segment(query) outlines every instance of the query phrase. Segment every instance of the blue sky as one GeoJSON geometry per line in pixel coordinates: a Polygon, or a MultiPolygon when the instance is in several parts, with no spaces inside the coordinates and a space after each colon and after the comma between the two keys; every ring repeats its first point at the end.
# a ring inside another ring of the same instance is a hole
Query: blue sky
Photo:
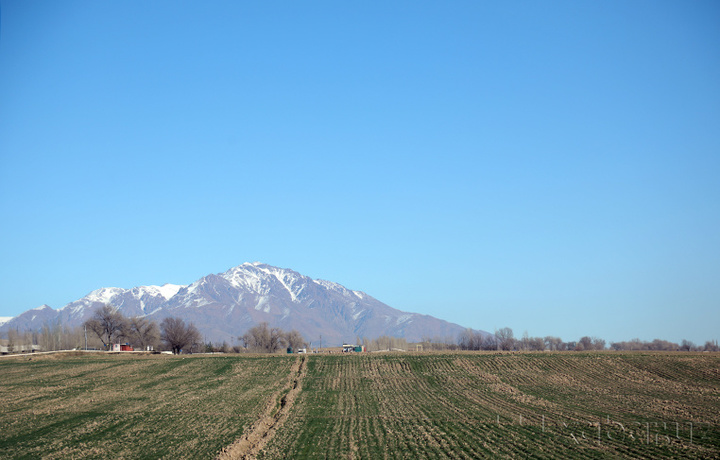
{"type": "Polygon", "coordinates": [[[1,1],[0,15],[0,316],[12,316],[45,303],[57,309],[99,287],[191,282],[248,261],[260,261],[361,290],[398,309],[428,314],[480,330],[512,326],[516,334],[557,335],[568,341],[593,334],[611,341],[634,338],[703,341],[720,338],[720,6],[715,1],[482,2],[141,2],[1,1]]]}

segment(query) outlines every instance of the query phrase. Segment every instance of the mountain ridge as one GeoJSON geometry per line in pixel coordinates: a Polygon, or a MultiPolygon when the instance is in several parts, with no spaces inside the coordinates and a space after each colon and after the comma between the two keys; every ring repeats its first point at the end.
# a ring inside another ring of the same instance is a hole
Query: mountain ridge
{"type": "Polygon", "coordinates": [[[235,338],[262,321],[287,330],[296,329],[310,342],[322,337],[323,344],[338,345],[346,341],[354,341],[356,337],[376,338],[384,335],[404,338],[411,342],[428,337],[455,340],[464,327],[431,316],[397,310],[381,302],[363,291],[352,290],[331,281],[314,279],[290,269],[276,267],[259,262],[247,262],[220,273],[207,275],[188,285],[171,284],[139,286],[128,289],[113,287],[101,287],[55,311],[46,305],[25,312],[0,325],[0,331],[15,327],[19,330],[38,330],[45,324],[57,321],[70,326],[80,325],[91,316],[95,309],[107,304],[113,305],[125,316],[142,316],[159,321],[166,317],[175,316],[194,323],[206,340],[234,342],[235,338]]]}

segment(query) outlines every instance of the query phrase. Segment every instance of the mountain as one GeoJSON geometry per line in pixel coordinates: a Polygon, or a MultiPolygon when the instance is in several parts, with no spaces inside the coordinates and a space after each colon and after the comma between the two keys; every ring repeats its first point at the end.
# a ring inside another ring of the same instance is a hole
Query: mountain
{"type": "Polygon", "coordinates": [[[338,345],[345,341],[354,342],[357,337],[375,338],[384,335],[404,338],[411,342],[420,340],[425,337],[455,338],[466,328],[430,316],[399,311],[360,291],[350,290],[339,284],[323,280],[315,280],[289,269],[280,268],[256,262],[242,264],[223,273],[208,275],[187,286],[167,284],[160,286],[143,286],[130,289],[114,288],[101,288],[55,311],[46,305],[23,313],[0,326],[0,332],[14,327],[21,331],[39,329],[45,324],[58,321],[69,326],[81,325],[99,307],[108,304],[115,306],[126,316],[144,316],[159,321],[168,316],[179,317],[196,325],[207,341],[232,343],[249,328],[262,322],[287,330],[296,329],[309,341],[318,342],[322,336],[323,345],[338,345]]]}

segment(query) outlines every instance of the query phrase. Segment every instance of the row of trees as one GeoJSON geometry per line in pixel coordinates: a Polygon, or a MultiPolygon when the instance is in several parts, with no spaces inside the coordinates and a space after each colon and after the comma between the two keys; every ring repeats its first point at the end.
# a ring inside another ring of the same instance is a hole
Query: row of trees
{"type": "MultiPolygon", "coordinates": [[[[176,353],[204,351],[209,352],[260,352],[273,353],[286,347],[305,348],[308,344],[297,330],[287,332],[264,323],[254,327],[238,338],[242,346],[230,346],[225,342],[217,347],[209,343],[202,344],[199,331],[192,323],[186,324],[181,318],[167,317],[160,324],[143,317],[125,317],[114,307],[107,305],[96,310],[91,318],[80,327],[70,328],[57,322],[47,323],[38,331],[20,333],[16,330],[9,330],[7,334],[7,347],[10,352],[30,351],[34,346],[46,350],[60,350],[103,347],[107,349],[114,343],[130,343],[135,349],[159,349],[163,347],[176,353]]],[[[576,351],[603,350],[607,348],[605,340],[595,337],[584,336],[576,342],[566,342],[555,336],[531,337],[525,332],[521,338],[516,338],[511,328],[505,327],[491,334],[466,329],[454,341],[451,337],[439,338],[423,338],[420,344],[410,345],[402,338],[384,336],[375,339],[357,338],[356,345],[363,345],[367,351],[420,348],[424,350],[461,350],[576,351]]],[[[649,342],[634,339],[629,341],[611,342],[608,347],[612,350],[698,351],[720,351],[718,341],[707,341],[702,347],[684,339],[680,344],[658,339],[649,342]]]]}
{"type": "Polygon", "coordinates": [[[426,336],[421,338],[420,343],[416,344],[416,349],[419,349],[423,351],[436,351],[455,350],[459,348],[456,338],[451,336],[442,337],[436,336],[434,337],[426,336]]]}
{"type": "Polygon", "coordinates": [[[123,315],[115,308],[110,305],[105,305],[95,311],[92,317],[84,323],[84,326],[95,334],[105,348],[109,348],[113,343],[129,343],[135,348],[143,350],[158,348],[161,342],[168,349],[177,354],[188,347],[190,351],[200,348],[201,338],[198,329],[191,323],[186,325],[182,319],[173,317],[164,318],[158,327],[156,322],[140,316],[128,318],[123,315]]]}
{"type": "Polygon", "coordinates": [[[503,350],[507,351],[514,350],[543,350],[548,349],[555,350],[562,346],[562,341],[558,338],[550,336],[545,338],[533,337],[532,338],[524,334],[522,339],[516,339],[511,328],[506,327],[498,330],[493,334],[489,334],[467,329],[460,334],[458,338],[458,345],[460,349],[467,350],[503,350]]]}
{"type": "Polygon", "coordinates": [[[126,341],[141,349],[145,349],[149,346],[155,347],[158,341],[162,341],[164,346],[177,354],[183,350],[194,351],[217,351],[230,352],[247,351],[273,353],[285,347],[302,348],[306,346],[306,342],[300,333],[295,330],[286,332],[279,328],[271,328],[266,322],[252,328],[239,338],[242,344],[242,350],[236,347],[232,348],[225,342],[220,348],[213,347],[211,343],[206,343],[202,348],[200,334],[197,328],[191,323],[186,325],[182,319],[173,317],[164,318],[159,327],[154,322],[142,317],[125,318],[118,310],[107,305],[96,311],[92,318],[84,324],[94,332],[106,347],[113,343],[126,341]]]}
{"type": "MultiPolygon", "coordinates": [[[[532,351],[581,351],[606,350],[606,341],[600,338],[585,336],[576,342],[564,342],[561,338],[553,336],[539,337],[529,337],[526,331],[520,339],[515,338],[512,329],[507,327],[497,330],[494,335],[478,332],[468,328],[458,336],[458,347],[463,350],[499,350],[532,351]]],[[[616,351],[631,350],[684,351],[720,351],[717,341],[707,341],[703,347],[697,346],[692,341],[684,340],[680,344],[658,339],[648,342],[635,339],[625,342],[610,342],[609,348],[616,351]]]]}
{"type": "Polygon", "coordinates": [[[293,330],[286,332],[281,329],[276,327],[270,328],[268,323],[264,322],[247,331],[245,334],[239,337],[245,351],[271,353],[290,346],[294,349],[305,348],[307,344],[301,334],[297,331],[293,330]]]}
{"type": "Polygon", "coordinates": [[[177,354],[183,352],[263,352],[272,353],[286,347],[301,348],[306,347],[306,341],[296,329],[286,332],[279,328],[270,328],[266,322],[251,329],[238,339],[242,342],[242,347],[228,345],[225,341],[221,346],[214,346],[210,343],[203,343],[199,331],[193,323],[186,324],[181,318],[168,317],[157,323],[144,317],[126,317],[111,305],[106,305],[94,311],[92,316],[79,327],[69,328],[57,322],[45,324],[40,331],[29,331],[22,333],[12,329],[7,332],[7,347],[9,352],[26,352],[36,348],[49,351],[90,348],[100,348],[109,349],[115,343],[127,343],[140,350],[154,349],[167,349],[177,354]]]}
{"type": "Polygon", "coordinates": [[[409,346],[406,339],[402,338],[385,336],[382,336],[375,339],[361,338],[363,339],[357,338],[357,345],[362,345],[366,351],[382,351],[386,350],[390,351],[395,350],[407,350],[409,346]]]}
{"type": "Polygon", "coordinates": [[[71,328],[61,325],[59,322],[45,323],[40,330],[20,332],[14,329],[7,330],[7,347],[9,352],[28,352],[37,348],[44,350],[56,350],[80,348],[84,342],[84,335],[82,327],[71,328]]]}
{"type": "Polygon", "coordinates": [[[703,346],[699,346],[688,340],[682,340],[680,344],[658,339],[651,341],[642,341],[638,338],[629,341],[615,342],[610,343],[610,349],[619,351],[624,350],[662,351],[720,351],[720,347],[716,340],[706,342],[703,346]]]}

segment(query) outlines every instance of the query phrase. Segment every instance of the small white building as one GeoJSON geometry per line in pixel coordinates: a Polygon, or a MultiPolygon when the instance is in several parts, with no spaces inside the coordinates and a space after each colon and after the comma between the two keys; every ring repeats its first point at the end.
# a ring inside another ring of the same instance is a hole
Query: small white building
{"type": "MultiPolygon", "coordinates": [[[[34,345],[15,345],[13,348],[13,353],[30,353],[38,351],[41,351],[41,346],[32,344],[34,345]]],[[[7,346],[0,345],[0,354],[9,354],[10,352],[7,346]]]]}

